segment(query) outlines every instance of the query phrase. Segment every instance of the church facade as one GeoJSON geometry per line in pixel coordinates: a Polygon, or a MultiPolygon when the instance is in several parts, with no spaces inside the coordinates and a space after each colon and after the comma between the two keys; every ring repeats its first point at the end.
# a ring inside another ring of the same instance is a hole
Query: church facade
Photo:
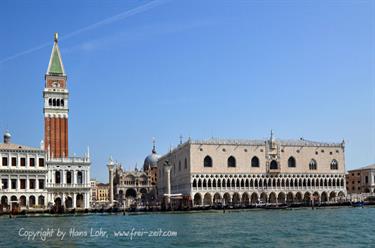
{"type": "Polygon", "coordinates": [[[157,173],[157,162],[160,156],[157,154],[154,140],[151,154],[146,157],[144,162],[143,169],[139,170],[137,169],[130,171],[124,169],[121,164],[110,159],[107,165],[109,176],[109,198],[111,205],[117,205],[126,208],[134,206],[152,206],[156,205],[157,183],[158,178],[157,173]]]}
{"type": "Polygon", "coordinates": [[[264,140],[224,140],[220,139],[198,140],[189,140],[163,156],[158,161],[159,178],[158,185],[158,198],[162,200],[166,198],[168,192],[167,163],[170,167],[170,194],[180,196],[171,202],[177,205],[188,202],[194,206],[235,205],[246,205],[263,203],[276,204],[337,201],[346,197],[344,142],[336,143],[314,142],[303,139],[295,140],[276,140],[271,133],[271,138],[264,140]]]}

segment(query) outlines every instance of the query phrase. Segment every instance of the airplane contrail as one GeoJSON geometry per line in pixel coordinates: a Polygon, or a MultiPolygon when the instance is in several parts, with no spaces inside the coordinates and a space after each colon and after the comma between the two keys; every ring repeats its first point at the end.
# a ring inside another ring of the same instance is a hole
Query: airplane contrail
{"type": "MultiPolygon", "coordinates": [[[[59,40],[64,40],[78,35],[84,32],[106,25],[116,22],[135,15],[146,11],[156,7],[166,2],[166,0],[155,0],[129,10],[123,12],[114,16],[105,19],[72,32],[64,36],[59,40]]],[[[40,45],[18,53],[0,60],[0,64],[4,63],[17,58],[24,55],[28,54],[46,47],[50,45],[50,42],[47,42],[40,45]]]]}

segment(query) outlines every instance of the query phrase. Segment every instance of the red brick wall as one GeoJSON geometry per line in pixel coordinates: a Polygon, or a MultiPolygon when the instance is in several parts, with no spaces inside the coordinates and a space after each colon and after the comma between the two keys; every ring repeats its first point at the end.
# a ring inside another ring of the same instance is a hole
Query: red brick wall
{"type": "Polygon", "coordinates": [[[63,157],[63,155],[68,158],[68,118],[53,118],[45,117],[45,134],[44,143],[45,141],[44,147],[47,152],[49,146],[50,147],[51,155],[56,158],[63,157]]]}

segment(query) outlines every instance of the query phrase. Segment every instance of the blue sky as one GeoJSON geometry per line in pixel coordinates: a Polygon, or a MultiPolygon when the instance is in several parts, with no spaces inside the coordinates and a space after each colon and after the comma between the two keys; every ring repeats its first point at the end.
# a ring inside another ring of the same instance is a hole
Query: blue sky
{"type": "Polygon", "coordinates": [[[351,169],[375,162],[375,4],[371,1],[119,1],[6,1],[0,1],[0,82],[1,86],[0,111],[0,130],[10,129],[15,143],[37,146],[43,137],[43,98],[44,77],[53,43],[53,32],[59,32],[59,43],[70,89],[70,108],[69,133],[71,153],[83,154],[89,144],[93,161],[91,176],[104,182],[108,180],[106,164],[110,154],[127,168],[141,167],[145,156],[151,152],[153,136],[157,139],[157,151],[162,154],[179,143],[179,136],[203,139],[212,137],[229,138],[267,138],[272,128],[278,138],[301,138],[331,142],[346,141],[346,168],[351,169]]]}

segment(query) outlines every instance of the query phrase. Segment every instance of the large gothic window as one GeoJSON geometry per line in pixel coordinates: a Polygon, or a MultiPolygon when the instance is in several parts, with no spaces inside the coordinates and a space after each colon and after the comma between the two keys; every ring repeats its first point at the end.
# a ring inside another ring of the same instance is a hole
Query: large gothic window
{"type": "Polygon", "coordinates": [[[333,170],[338,170],[338,164],[337,160],[333,159],[330,165],[332,171],[333,170]]]}
{"type": "Polygon", "coordinates": [[[212,160],[210,156],[206,156],[204,159],[204,167],[212,167],[212,160]]]}
{"type": "Polygon", "coordinates": [[[251,167],[259,167],[260,165],[259,158],[255,156],[251,159],[251,167]]]}
{"type": "Polygon", "coordinates": [[[278,169],[278,165],[276,161],[274,160],[272,160],[270,164],[270,169],[278,169]]]}
{"type": "Polygon", "coordinates": [[[296,167],[296,161],[294,157],[290,157],[288,160],[288,167],[296,167]]]}
{"type": "Polygon", "coordinates": [[[312,158],[309,164],[309,169],[312,170],[317,170],[317,162],[313,159],[312,158]]]}
{"type": "Polygon", "coordinates": [[[236,167],[236,159],[232,156],[230,156],[227,161],[227,166],[230,167],[236,167]]]}

